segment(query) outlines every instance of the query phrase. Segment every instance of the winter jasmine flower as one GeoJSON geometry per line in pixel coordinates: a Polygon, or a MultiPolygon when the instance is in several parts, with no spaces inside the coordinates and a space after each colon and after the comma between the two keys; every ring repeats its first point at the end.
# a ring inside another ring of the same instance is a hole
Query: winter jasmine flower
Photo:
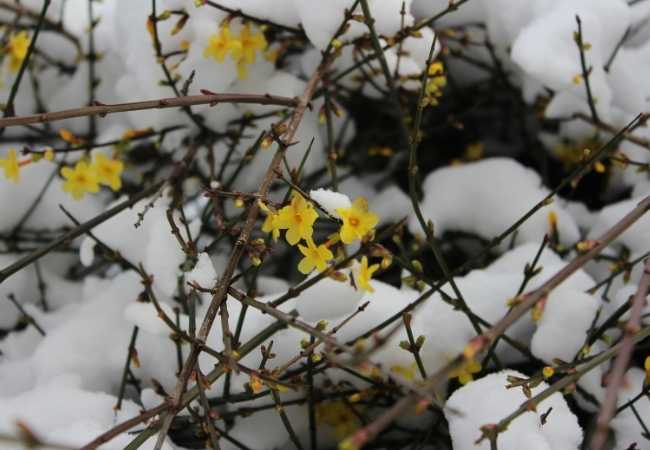
{"type": "Polygon", "coordinates": [[[110,187],[114,191],[121,189],[121,181],[120,177],[124,167],[124,165],[122,161],[115,159],[110,159],[102,154],[97,154],[91,168],[96,174],[99,183],[110,187]]]}
{"type": "Polygon", "coordinates": [[[257,50],[264,51],[268,45],[263,33],[258,31],[256,32],[252,32],[251,25],[247,23],[243,26],[238,39],[240,46],[236,52],[233,52],[233,56],[237,61],[238,79],[243,79],[247,78],[247,66],[255,62],[257,50]]]}
{"type": "Polygon", "coordinates": [[[63,186],[64,191],[68,192],[72,195],[74,199],[79,200],[84,196],[86,192],[95,193],[99,191],[99,182],[96,172],[84,161],[78,161],[73,170],[71,167],[63,167],[61,170],[61,174],[66,180],[63,186]]]}
{"type": "Polygon", "coordinates": [[[242,49],[242,44],[240,40],[232,38],[229,24],[223,24],[219,29],[219,33],[211,35],[209,39],[208,44],[205,48],[203,54],[205,58],[213,58],[218,62],[223,62],[229,51],[234,59],[238,59],[242,49]]]}
{"type": "Polygon", "coordinates": [[[365,198],[359,196],[354,202],[350,208],[337,208],[336,210],[343,222],[340,232],[342,243],[349,244],[356,239],[362,240],[368,233],[372,231],[379,221],[378,215],[368,211],[368,204],[365,198]]]}
{"type": "Polygon", "coordinates": [[[324,424],[332,428],[337,439],[342,439],[353,433],[359,426],[359,420],[350,407],[343,401],[332,401],[334,402],[320,403],[316,404],[316,419],[318,423],[324,424]]]}
{"type": "Polygon", "coordinates": [[[313,233],[313,225],[318,217],[318,214],[310,202],[307,201],[303,196],[298,193],[294,193],[290,204],[284,207],[279,211],[278,224],[281,229],[287,229],[286,236],[287,242],[291,245],[296,245],[302,239],[307,240],[311,238],[313,233]]]}
{"type": "Polygon", "coordinates": [[[417,363],[414,363],[407,367],[400,365],[395,365],[390,368],[391,372],[396,374],[407,380],[411,381],[415,379],[417,371],[417,363]]]}
{"type": "Polygon", "coordinates": [[[80,138],[75,135],[70,131],[68,129],[62,128],[59,131],[59,137],[66,142],[72,145],[80,145],[84,143],[84,140],[80,138]]]}
{"type": "Polygon", "coordinates": [[[10,36],[6,51],[9,55],[9,67],[12,72],[17,72],[22,64],[27,54],[27,51],[31,40],[25,31],[21,31],[10,36]]]}
{"type": "Polygon", "coordinates": [[[7,154],[7,158],[0,158],[0,167],[2,167],[4,171],[5,177],[9,180],[16,183],[19,181],[20,177],[19,168],[20,170],[20,164],[17,159],[17,154],[15,149],[10,149],[7,154]]]}
{"type": "Polygon", "coordinates": [[[355,279],[359,288],[366,291],[371,293],[374,292],[374,288],[371,286],[370,281],[374,272],[379,269],[379,264],[374,264],[368,267],[368,260],[366,256],[363,256],[361,260],[361,264],[357,271],[355,279]]]}
{"type": "Polygon", "coordinates": [[[458,368],[452,370],[449,375],[449,378],[458,378],[458,380],[463,386],[473,380],[473,374],[480,372],[482,368],[480,363],[474,359],[465,360],[458,368]]]}
{"type": "Polygon", "coordinates": [[[305,256],[300,262],[298,266],[299,271],[304,274],[310,274],[315,268],[322,273],[327,267],[327,262],[333,258],[333,254],[324,243],[317,246],[310,237],[307,241],[307,246],[298,245],[299,250],[305,256]]]}

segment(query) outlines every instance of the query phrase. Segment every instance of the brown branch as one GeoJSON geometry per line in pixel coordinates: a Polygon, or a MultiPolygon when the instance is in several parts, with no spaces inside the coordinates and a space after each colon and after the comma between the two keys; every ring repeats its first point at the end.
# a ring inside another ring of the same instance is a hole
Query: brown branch
{"type": "MultiPolygon", "coordinates": [[[[448,377],[450,373],[468,360],[483,354],[498,337],[504,334],[509,327],[519,319],[539,301],[546,297],[551,291],[600,253],[603,249],[635,223],[650,209],[650,195],[642,201],[630,212],[594,242],[598,243],[589,251],[577,257],[549,279],[539,288],[533,292],[523,297],[521,302],[491,328],[482,334],[475,337],[468,342],[464,352],[459,354],[447,364],[426,380],[426,387],[429,392],[434,393],[448,377]]],[[[416,403],[421,398],[411,393],[399,401],[371,423],[355,432],[348,440],[349,444],[359,448],[374,439],[377,435],[416,403]]]]}
{"type": "MultiPolygon", "coordinates": [[[[243,254],[257,220],[259,213],[258,201],[250,205],[247,217],[240,234],[236,241],[227,265],[215,287],[215,291],[197,336],[198,342],[205,342],[222,303],[226,298],[231,281],[237,266],[243,254]]],[[[293,142],[296,132],[324,71],[329,64],[329,60],[322,63],[309,80],[288,125],[286,132],[280,139],[280,143],[267,170],[258,190],[257,194],[263,198],[267,195],[276,176],[276,171],[279,167],[286,151],[293,142]]],[[[160,447],[171,424],[171,420],[181,405],[181,400],[187,384],[202,348],[197,345],[193,345],[180,374],[172,401],[174,406],[165,418],[159,432],[156,448],[160,447]]]]}
{"type": "Polygon", "coordinates": [[[98,104],[91,106],[24,116],[0,118],[0,129],[13,126],[51,122],[66,119],[97,115],[101,117],[110,114],[122,112],[155,109],[161,109],[208,104],[212,106],[223,103],[275,105],[289,107],[294,107],[298,105],[298,99],[265,94],[261,95],[245,94],[223,94],[209,93],[211,94],[192,95],[134,102],[110,104],[98,104]]]}
{"type": "Polygon", "coordinates": [[[643,275],[633,299],[629,319],[623,328],[624,334],[620,350],[609,376],[608,385],[605,398],[596,422],[596,430],[591,442],[590,450],[601,450],[606,442],[609,430],[609,424],[616,411],[618,394],[623,384],[625,375],[635,346],[634,336],[640,329],[642,313],[646,303],[646,298],[650,289],[650,257],[645,262],[643,275]]]}
{"type": "MultiPolygon", "coordinates": [[[[580,119],[590,124],[603,131],[613,134],[619,133],[619,129],[610,124],[606,123],[601,120],[597,122],[593,120],[593,118],[586,114],[582,113],[575,113],[572,117],[580,119]]],[[[640,146],[650,151],[650,140],[633,135],[630,130],[625,132],[621,136],[621,138],[640,146]]],[[[641,114],[639,121],[639,125],[644,125],[648,118],[648,114],[641,114]]]]}
{"type": "Polygon", "coordinates": [[[95,439],[82,447],[78,450],[92,450],[107,442],[108,442],[120,434],[127,431],[133,427],[154,417],[167,409],[170,405],[166,402],[164,402],[159,405],[149,410],[143,412],[139,415],[121,423],[95,438],[95,439]]]}

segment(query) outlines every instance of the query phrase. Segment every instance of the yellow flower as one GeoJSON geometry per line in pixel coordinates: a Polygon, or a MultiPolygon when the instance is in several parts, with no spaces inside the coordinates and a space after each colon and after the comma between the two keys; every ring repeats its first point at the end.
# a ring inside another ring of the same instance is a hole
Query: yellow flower
{"type": "Polygon", "coordinates": [[[322,273],[327,267],[327,262],[333,258],[332,252],[323,244],[316,246],[312,238],[308,238],[307,241],[307,246],[298,245],[299,250],[305,256],[300,262],[298,266],[299,271],[304,274],[310,274],[315,268],[322,273]]]}
{"type": "Polygon", "coordinates": [[[287,229],[286,236],[287,242],[291,245],[295,245],[302,239],[307,240],[311,238],[313,233],[313,225],[318,217],[318,215],[311,203],[295,191],[290,204],[282,208],[279,212],[278,222],[280,229],[287,229]]]}
{"type": "Polygon", "coordinates": [[[425,88],[425,94],[423,100],[423,106],[431,105],[435,107],[438,103],[438,98],[442,96],[442,89],[446,86],[447,82],[444,72],[444,65],[440,62],[433,62],[428,69],[428,76],[430,77],[427,81],[425,88]]]}
{"type": "Polygon", "coordinates": [[[82,145],[85,141],[82,139],[78,137],[73,133],[67,129],[63,128],[62,127],[59,131],[59,137],[66,142],[72,145],[82,145]]]}
{"type": "Polygon", "coordinates": [[[129,128],[123,133],[121,139],[125,141],[126,141],[153,133],[153,129],[151,127],[147,127],[149,128],[137,129],[129,128]]]}
{"type": "Polygon", "coordinates": [[[473,374],[480,372],[482,368],[480,363],[474,359],[470,359],[464,361],[461,366],[457,368],[452,370],[449,375],[449,378],[458,378],[459,381],[463,386],[473,380],[473,374]]]}
{"type": "Polygon", "coordinates": [[[20,32],[10,35],[9,42],[6,47],[6,50],[9,55],[9,67],[12,72],[17,72],[26,56],[29,45],[31,40],[25,31],[20,32]]]}
{"type": "Polygon", "coordinates": [[[356,281],[359,288],[368,292],[374,292],[374,288],[371,286],[370,281],[374,272],[379,269],[379,264],[374,264],[368,267],[368,260],[366,256],[362,256],[361,263],[356,275],[356,281]]]}
{"type": "Polygon", "coordinates": [[[114,192],[120,189],[122,184],[120,177],[124,169],[124,165],[122,161],[115,159],[109,159],[104,154],[98,153],[96,156],[91,168],[95,173],[99,183],[110,187],[114,192]]]}
{"type": "Polygon", "coordinates": [[[645,383],[650,383],[650,356],[647,356],[645,359],[644,363],[645,375],[646,375],[645,379],[645,383]]]}
{"type": "Polygon", "coordinates": [[[78,161],[73,169],[69,167],[63,167],[61,170],[61,174],[66,180],[63,186],[64,191],[68,192],[77,200],[81,199],[85,194],[86,192],[95,193],[99,191],[99,181],[95,172],[85,161],[78,161]]]}
{"type": "Polygon", "coordinates": [[[280,215],[276,213],[269,212],[262,227],[263,232],[271,233],[274,241],[277,241],[281,229],[280,224],[278,220],[280,215]]]}
{"type": "Polygon", "coordinates": [[[9,149],[7,154],[7,158],[0,158],[0,167],[2,167],[4,171],[5,177],[9,180],[16,183],[19,182],[20,177],[19,168],[20,170],[20,165],[17,159],[17,154],[15,149],[9,149]]]}
{"type": "Polygon", "coordinates": [[[263,51],[267,48],[268,44],[262,32],[251,32],[251,25],[247,23],[248,24],[244,24],[238,37],[239,47],[232,51],[232,56],[237,62],[237,74],[239,79],[246,79],[248,75],[248,70],[247,66],[255,62],[256,58],[256,53],[258,50],[263,51]]]}
{"type": "Polygon", "coordinates": [[[379,220],[377,215],[368,211],[368,207],[367,200],[362,197],[358,197],[354,202],[350,208],[337,208],[336,211],[342,219],[343,224],[340,230],[340,236],[343,243],[349,244],[356,239],[363,239],[377,224],[379,220]]]}
{"type": "Polygon", "coordinates": [[[347,404],[343,401],[333,401],[329,402],[316,404],[316,421],[320,424],[324,424],[332,428],[337,439],[338,440],[344,439],[355,431],[359,427],[360,423],[358,418],[347,404]]]}
{"type": "Polygon", "coordinates": [[[219,33],[211,35],[209,38],[208,45],[204,48],[203,56],[206,58],[212,57],[218,62],[223,62],[227,54],[230,52],[235,61],[239,56],[241,54],[242,44],[238,39],[233,39],[231,35],[230,26],[227,24],[223,24],[219,29],[219,33]]]}
{"type": "Polygon", "coordinates": [[[555,373],[555,372],[554,368],[549,366],[545,366],[542,371],[543,377],[546,379],[548,379],[552,377],[555,373]]]}
{"type": "Polygon", "coordinates": [[[390,371],[395,374],[400,376],[405,379],[411,381],[415,379],[417,372],[417,363],[413,362],[410,366],[406,366],[398,365],[391,366],[390,371]]]}
{"type": "Polygon", "coordinates": [[[239,37],[239,41],[241,44],[241,51],[238,60],[246,64],[251,64],[255,62],[256,56],[256,52],[265,50],[268,44],[262,32],[252,32],[250,24],[246,23],[242,28],[239,37]]]}
{"type": "Polygon", "coordinates": [[[249,385],[253,393],[257,393],[261,392],[264,386],[261,379],[255,373],[251,373],[250,376],[249,385]]]}

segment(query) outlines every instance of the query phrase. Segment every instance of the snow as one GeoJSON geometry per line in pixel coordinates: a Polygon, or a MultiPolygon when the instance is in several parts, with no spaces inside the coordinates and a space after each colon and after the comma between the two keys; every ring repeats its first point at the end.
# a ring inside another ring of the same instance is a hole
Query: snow
{"type": "MultiPolygon", "coordinates": [[[[486,239],[492,239],[504,231],[529,210],[531,206],[544,199],[549,191],[541,185],[541,180],[537,173],[510,159],[497,157],[461,165],[442,168],[431,173],[424,179],[423,188],[425,194],[421,207],[425,220],[433,220],[436,235],[441,236],[445,231],[456,230],[474,233],[486,239]]],[[[535,214],[520,226],[516,235],[515,243],[540,242],[545,234],[549,232],[548,214],[552,212],[556,213],[560,242],[570,245],[577,241],[580,235],[577,225],[568,212],[557,203],[552,203],[535,214]]],[[[409,223],[410,231],[422,235],[417,218],[412,214],[409,223]]],[[[502,243],[501,248],[508,244],[502,243]]]]}
{"type": "Polygon", "coordinates": [[[217,276],[212,261],[207,253],[200,252],[195,267],[187,274],[186,278],[188,282],[195,283],[199,286],[207,289],[211,288],[215,281],[217,276]]]}
{"type": "MultiPolygon", "coordinates": [[[[114,411],[113,407],[117,402],[116,397],[100,392],[83,390],[79,376],[66,374],[52,378],[49,382],[31,391],[9,398],[5,398],[0,404],[0,432],[13,434],[17,431],[16,426],[17,421],[24,423],[41,440],[67,446],[81,446],[86,444],[118,423],[139,415],[139,406],[129,400],[124,400],[120,410],[114,411]]],[[[124,448],[133,438],[124,432],[101,448],[112,449],[124,448]]],[[[153,442],[149,440],[143,448],[153,448],[153,442]]],[[[162,448],[166,450],[173,448],[166,442],[162,448]]],[[[0,448],[12,448],[3,444],[0,448]]]]}
{"type": "Polygon", "coordinates": [[[572,361],[586,342],[587,334],[593,324],[599,305],[598,299],[593,296],[580,291],[559,288],[553,291],[546,299],[543,314],[537,325],[537,329],[532,339],[531,350],[535,356],[550,364],[557,358],[566,361],[572,361]]]}
{"type": "MultiPolygon", "coordinates": [[[[16,420],[24,422],[40,439],[77,448],[113,426],[165,400],[150,381],[155,378],[170,393],[177,383],[177,347],[153,303],[147,301],[141,275],[116,261],[96,257],[97,242],[86,234],[40,259],[38,269],[44,283],[47,312],[42,307],[34,263],[0,282],[0,433],[16,433],[16,420]],[[130,367],[144,388],[139,396],[130,390],[120,411],[113,411],[133,327],[139,327],[136,348],[140,365],[130,367]],[[6,297],[11,294],[46,333],[43,337],[32,324],[17,328],[21,313],[6,297]]],[[[92,153],[70,152],[32,163],[21,154],[20,184],[8,181],[0,168],[0,232],[10,244],[17,224],[39,239],[50,240],[72,225],[61,206],[81,223],[122,202],[144,180],[168,178],[202,127],[230,136],[199,148],[190,176],[153,197],[143,200],[91,230],[95,237],[151,276],[152,290],[165,314],[187,331],[189,319],[182,301],[194,285],[211,289],[228,262],[230,237],[213,246],[214,230],[200,223],[209,199],[202,196],[203,186],[222,187],[243,160],[242,171],[228,190],[255,193],[276,149],[259,149],[249,161],[246,156],[263,131],[287,120],[277,106],[220,104],[191,107],[200,127],[182,110],[158,109],[97,117],[96,142],[118,141],[128,128],[183,126],[182,130],[150,144],[164,159],[141,161],[136,145],[105,146],[91,151],[125,159],[124,192],[103,191],[76,201],[63,191],[60,168],[92,153]],[[182,239],[196,244],[197,253],[185,254],[166,216],[170,205],[182,239]],[[251,117],[239,139],[230,139],[241,127],[232,120],[251,117]],[[218,185],[211,168],[224,170],[218,185]],[[173,194],[181,192],[183,215],[173,194]]],[[[619,0],[471,0],[452,13],[406,37],[399,45],[384,50],[384,57],[404,99],[415,93],[433,42],[435,58],[441,55],[455,90],[486,80],[489,74],[453,54],[492,65],[491,56],[483,46],[459,43],[490,41],[510,81],[527,106],[544,104],[544,119],[565,119],[578,112],[590,114],[575,35],[580,15],[590,82],[600,119],[617,128],[650,107],[650,5],[619,0]],[[618,49],[628,28],[632,34],[618,49]]],[[[240,92],[300,97],[353,0],[221,0],[219,4],[292,29],[281,31],[233,16],[212,6],[184,0],[156,0],[157,11],[174,10],[171,19],[157,22],[162,54],[177,90],[195,73],[188,92],[240,92]],[[236,60],[228,56],[222,63],[203,55],[206,44],[226,20],[235,35],[246,25],[279,39],[257,54],[246,79],[239,79],[236,60]],[[170,34],[181,10],[190,17],[181,32],[170,34]],[[279,50],[283,57],[274,62],[267,52],[279,50]]],[[[531,216],[495,250],[498,259],[453,278],[469,308],[492,325],[506,315],[524,277],[523,268],[534,259],[554,214],[564,255],[545,248],[537,265],[542,270],[528,282],[524,293],[533,291],[574,258],[573,244],[602,235],[650,193],[650,177],[633,167],[609,167],[602,208],[590,210],[582,202],[557,198],[531,216]]],[[[521,163],[538,164],[527,148],[517,158],[494,157],[423,172],[422,212],[440,239],[450,230],[470,233],[490,242],[551,192],[537,172],[521,163]]],[[[522,317],[506,333],[547,364],[573,360],[576,354],[595,355],[609,347],[605,341],[583,348],[590,327],[601,324],[636,293],[642,271],[640,263],[631,272],[629,281],[617,276],[606,291],[586,293],[593,285],[611,274],[611,260],[592,261],[546,296],[541,318],[522,317]]],[[[312,99],[285,157],[289,169],[297,169],[313,141],[299,185],[334,218],[356,198],[364,196],[383,227],[407,217],[409,232],[422,236],[403,178],[385,175],[404,168],[404,154],[394,154],[385,171],[347,166],[346,158],[337,162],[340,179],[334,190],[327,172],[328,130],[319,120],[323,97],[312,99]]],[[[146,25],[152,3],[120,1],[93,2],[95,51],[96,101],[110,103],[173,97],[146,25]]],[[[52,0],[47,18],[79,38],[80,49],[55,30],[44,29],[15,103],[17,116],[89,105],[88,0],[52,0]],[[75,70],[72,74],[48,65],[42,54],[75,70]]],[[[281,305],[280,310],[310,324],[327,321],[327,331],[350,319],[334,336],[341,342],[351,341],[399,312],[422,295],[389,272],[372,279],[373,294],[357,289],[350,280],[359,268],[356,261],[281,305]]],[[[451,393],[445,410],[455,450],[488,448],[487,441],[474,446],[482,425],[500,420],[526,400],[520,389],[505,389],[507,375],[526,376],[511,370],[489,374],[451,393]]],[[[412,334],[424,337],[421,359],[429,375],[447,364],[477,333],[465,314],[444,300],[455,292],[446,284],[412,312],[412,334]]],[[[583,433],[564,399],[557,393],[536,409],[521,416],[499,438],[499,450],[517,449],[562,450],[580,448],[583,433]],[[551,405],[554,409],[543,426],[539,418],[551,405]]],[[[362,124],[343,104],[351,92],[366,100],[385,98],[386,81],[376,58],[366,68],[373,83],[365,82],[357,71],[348,74],[331,93],[342,111],[331,123],[340,150],[365,152],[362,124]]],[[[390,44],[401,30],[448,8],[448,0],[367,0],[383,47],[390,44]]],[[[292,251],[282,242],[270,250],[253,285],[249,285],[247,246],[236,288],[253,293],[263,304],[273,301],[297,284],[295,267],[270,267],[267,263],[292,251]]],[[[250,448],[292,448],[277,411],[270,409],[229,423],[227,432],[250,448]]],[[[413,366],[413,355],[399,346],[408,337],[405,328],[386,327],[374,335],[388,340],[371,358],[386,373],[413,366]]],[[[328,69],[335,76],[374,52],[373,48],[348,44],[367,41],[368,26],[354,19],[338,39],[344,45],[328,69]]],[[[626,251],[633,260],[650,249],[650,215],[645,215],[603,251],[613,258],[626,251]]],[[[266,363],[270,371],[297,357],[308,333],[287,327],[266,340],[277,356],[266,363]]],[[[575,120],[533,133],[549,151],[562,140],[577,142],[594,137],[594,126],[575,120]]],[[[617,450],[646,441],[629,407],[612,421],[617,450]]],[[[317,377],[316,389],[339,386],[365,388],[371,385],[336,367],[317,377]]],[[[248,307],[239,340],[244,343],[276,319],[248,307]]],[[[578,386],[602,402],[607,362],[578,381],[578,386]]],[[[0,270],[10,266],[42,242],[16,239],[16,248],[0,248],[0,270]]],[[[20,142],[26,127],[6,128],[0,158],[27,145],[40,152],[42,143],[20,142]]],[[[632,366],[618,400],[620,406],[643,389],[645,373],[632,366]]],[[[300,404],[284,408],[302,441],[308,442],[307,406],[300,404]]],[[[63,127],[82,137],[87,133],[88,118],[63,119],[42,129],[54,136],[63,127]]],[[[630,141],[620,141],[616,150],[635,162],[650,163],[650,152],[630,141]]],[[[503,339],[495,350],[507,368],[525,359],[503,339]]],[[[16,77],[4,60],[0,73],[0,92],[6,100],[16,77]]],[[[244,307],[230,295],[226,300],[231,331],[236,329],[244,307]]],[[[211,349],[223,351],[223,331],[217,319],[206,340],[211,349]]],[[[0,21],[32,26],[33,16],[20,17],[3,8],[0,21]]],[[[231,373],[231,393],[243,393],[249,377],[244,373],[231,373]]],[[[199,292],[196,315],[199,322],[209,308],[211,295],[199,292]]],[[[399,418],[407,426],[427,428],[429,416],[399,418]]],[[[206,389],[210,398],[223,396],[225,376],[206,389]]],[[[257,349],[239,361],[255,369],[263,360],[257,349]]],[[[331,430],[318,429],[320,446],[336,446],[331,430]]],[[[123,433],[102,448],[123,448],[133,437],[123,433]]],[[[574,411],[595,412],[595,408],[576,393],[574,411]]],[[[215,358],[203,352],[198,361],[204,373],[214,368],[215,358]]],[[[274,183],[268,201],[281,201],[287,186],[274,183]]],[[[636,404],[641,417],[650,416],[650,401],[643,396],[636,404]]],[[[489,155],[508,154],[508,143],[498,141],[489,155]]],[[[218,409],[264,405],[268,397],[218,409]]],[[[22,0],[21,6],[37,12],[42,1],[22,0]]],[[[640,125],[633,135],[650,140],[650,128],[640,125]]],[[[302,398],[303,392],[281,392],[286,401],[302,398]]],[[[616,327],[605,334],[613,342],[621,336],[616,327]]],[[[612,136],[601,131],[596,138],[603,142],[612,136]]],[[[221,448],[237,448],[222,438],[221,448]]],[[[250,239],[263,236],[257,226],[250,239]]],[[[237,211],[226,201],[227,215],[237,211]]],[[[532,394],[549,386],[542,382],[532,394]]],[[[486,373],[497,370],[488,362],[486,373]]]]}
{"type": "MultiPolygon", "coordinates": [[[[454,450],[486,450],[490,448],[489,440],[485,439],[478,445],[474,443],[481,435],[480,426],[496,423],[518,409],[527,399],[520,388],[507,389],[507,376],[526,378],[524,374],[510,370],[491,374],[465,385],[452,394],[445,405],[445,415],[448,421],[454,450]]],[[[524,413],[513,421],[504,432],[500,433],[497,441],[499,449],[512,450],[521,448],[521,443],[525,442],[528,449],[551,450],[559,450],[579,447],[582,441],[582,431],[575,416],[560,393],[555,393],[538,405],[537,410],[524,413]],[[545,424],[541,423],[540,415],[549,408],[553,408],[545,424]]],[[[531,390],[534,395],[549,387],[543,382],[531,390]]]]}
{"type": "MultiPolygon", "coordinates": [[[[154,289],[160,294],[167,297],[172,295],[177,285],[177,278],[181,272],[180,265],[185,261],[185,255],[172,232],[171,226],[167,218],[165,201],[156,199],[145,199],[109,219],[93,229],[94,236],[106,245],[119,252],[126,260],[135,265],[143,264],[145,270],[154,276],[154,289]],[[140,214],[144,214],[143,220],[140,219],[140,214]]],[[[89,247],[95,247],[91,237],[85,237],[81,245],[83,252],[82,263],[89,265],[93,262],[92,251],[89,247]]],[[[174,221],[180,230],[182,236],[186,241],[185,227],[180,226],[180,215],[176,211],[173,215],[174,221]]],[[[193,223],[190,227],[190,235],[195,236],[199,223],[193,223]]],[[[124,201],[123,197],[107,207],[110,208],[124,201]]]]}
{"type": "MultiPolygon", "coordinates": [[[[10,231],[19,223],[41,191],[47,184],[48,180],[52,173],[58,171],[57,166],[47,161],[43,160],[24,167],[20,171],[20,183],[14,183],[7,180],[4,176],[0,177],[0,205],[15,205],[10,208],[4,208],[0,218],[0,231],[10,231]]],[[[24,226],[40,229],[47,228],[54,228],[71,225],[70,219],[64,214],[59,205],[63,206],[73,217],[82,222],[98,214],[101,208],[99,200],[93,196],[86,196],[80,201],[73,200],[62,188],[62,181],[56,176],[48,186],[39,205],[27,219],[24,226]]],[[[0,158],[4,158],[9,148],[20,149],[23,144],[15,143],[0,146],[0,158]]]]}
{"type": "MultiPolygon", "coordinates": [[[[632,409],[628,407],[612,419],[611,426],[614,432],[616,442],[614,448],[617,450],[623,450],[629,447],[633,443],[637,443],[639,448],[643,448],[644,443],[647,439],[641,426],[632,409]]],[[[644,389],[646,376],[642,370],[632,367],[626,374],[624,384],[619,392],[617,406],[621,406],[633,399],[644,389]]],[[[640,417],[645,419],[650,413],[650,401],[646,396],[642,396],[634,405],[640,417]]]]}
{"type": "MultiPolygon", "coordinates": [[[[170,335],[172,331],[159,315],[157,310],[152,302],[144,303],[138,302],[128,304],[124,310],[124,316],[126,320],[149,333],[162,336],[170,335]]],[[[175,315],[173,309],[168,305],[164,303],[159,305],[165,315],[173,321],[175,321],[175,315]]],[[[183,317],[183,322],[188,323],[187,317],[183,317]]]]}
{"type": "Polygon", "coordinates": [[[352,203],[349,197],[344,194],[327,189],[319,189],[310,191],[309,195],[314,201],[325,209],[327,213],[335,217],[339,218],[338,214],[336,211],[337,208],[347,208],[351,207],[352,203]]]}
{"type": "Polygon", "coordinates": [[[340,317],[353,312],[358,306],[363,294],[361,290],[355,289],[350,280],[350,270],[342,271],[348,281],[340,281],[327,277],[324,278],[302,292],[296,299],[296,306],[298,311],[301,316],[308,320],[313,321],[324,319],[330,319],[340,317]]]}

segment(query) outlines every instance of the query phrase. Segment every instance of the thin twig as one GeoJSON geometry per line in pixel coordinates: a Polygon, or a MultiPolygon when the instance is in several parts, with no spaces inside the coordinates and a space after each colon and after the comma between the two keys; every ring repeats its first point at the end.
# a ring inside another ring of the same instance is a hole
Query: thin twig
{"type": "Polygon", "coordinates": [[[295,107],[298,103],[297,99],[266,94],[261,95],[247,94],[222,94],[210,93],[199,95],[192,95],[143,101],[111,104],[96,104],[91,106],[17,117],[8,117],[0,119],[0,129],[13,126],[56,121],[66,119],[96,115],[102,117],[108,114],[131,111],[185,107],[192,105],[201,105],[208,104],[212,106],[222,103],[249,104],[274,105],[289,107],[295,107]]]}
{"type": "Polygon", "coordinates": [[[645,260],[644,272],[632,301],[632,305],[629,319],[623,328],[624,334],[614,366],[608,377],[608,384],[605,397],[600,412],[596,421],[596,430],[591,442],[590,450],[601,450],[606,442],[609,430],[609,424],[616,411],[618,395],[624,381],[625,374],[627,370],[635,344],[634,337],[639,331],[641,324],[641,317],[646,304],[646,298],[650,289],[650,258],[645,260]]]}

